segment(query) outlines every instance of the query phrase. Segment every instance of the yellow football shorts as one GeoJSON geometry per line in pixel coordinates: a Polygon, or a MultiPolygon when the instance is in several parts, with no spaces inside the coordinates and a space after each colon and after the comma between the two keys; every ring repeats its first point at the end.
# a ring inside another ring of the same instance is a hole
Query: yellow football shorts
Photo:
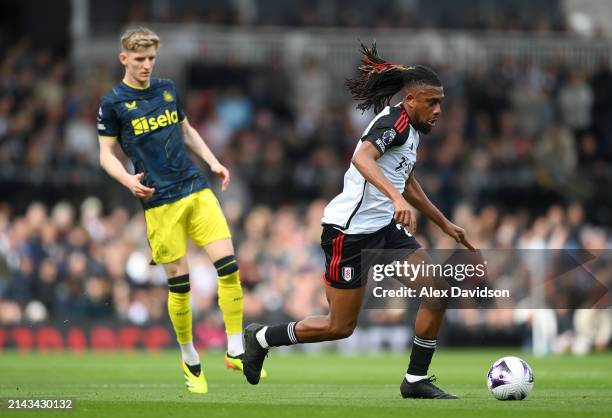
{"type": "Polygon", "coordinates": [[[217,198],[210,189],[208,188],[191,194],[177,201],[145,210],[145,216],[147,227],[147,236],[152,252],[153,262],[157,264],[173,262],[186,255],[187,241],[187,235],[198,246],[202,247],[212,242],[222,239],[231,238],[231,234],[217,198]]]}

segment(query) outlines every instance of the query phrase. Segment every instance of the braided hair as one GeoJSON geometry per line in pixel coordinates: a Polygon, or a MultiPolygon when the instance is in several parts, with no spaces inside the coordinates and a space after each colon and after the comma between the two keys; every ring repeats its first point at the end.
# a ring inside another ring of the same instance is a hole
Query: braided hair
{"type": "Polygon", "coordinates": [[[360,103],[356,107],[364,112],[373,106],[376,113],[381,112],[389,103],[392,97],[404,87],[420,84],[434,86],[442,86],[441,82],[436,73],[429,67],[422,65],[406,66],[393,64],[384,60],[378,55],[376,43],[373,43],[371,47],[361,44],[362,59],[361,64],[358,68],[360,73],[357,77],[344,81],[354,99],[360,103]]]}

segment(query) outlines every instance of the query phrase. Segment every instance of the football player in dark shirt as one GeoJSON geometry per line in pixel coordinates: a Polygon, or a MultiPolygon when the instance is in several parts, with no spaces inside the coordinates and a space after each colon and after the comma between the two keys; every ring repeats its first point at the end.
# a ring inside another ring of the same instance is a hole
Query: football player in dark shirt
{"type": "MultiPolygon", "coordinates": [[[[194,393],[206,393],[208,389],[198,354],[193,344],[190,293],[190,280],[186,256],[187,237],[204,250],[213,262],[218,274],[219,304],[225,322],[228,344],[225,362],[228,368],[242,370],[243,343],[242,330],[243,302],[241,285],[229,228],[218,201],[203,176],[188,156],[187,149],[207,163],[212,171],[222,179],[222,191],[226,190],[230,180],[229,172],[216,158],[194,128],[189,124],[173,82],[169,80],[151,78],[160,38],[146,27],[127,30],[121,39],[120,63],[125,67],[124,79],[102,98],[98,114],[98,129],[100,148],[100,163],[109,174],[126,187],[141,201],[146,219],[147,235],[154,263],[163,264],[168,278],[168,311],[181,349],[183,370],[188,390],[194,393]],[[135,174],[128,173],[118,157],[118,148],[122,149],[134,165],[135,174]]],[[[263,370],[261,378],[267,375],[263,370]]]]}

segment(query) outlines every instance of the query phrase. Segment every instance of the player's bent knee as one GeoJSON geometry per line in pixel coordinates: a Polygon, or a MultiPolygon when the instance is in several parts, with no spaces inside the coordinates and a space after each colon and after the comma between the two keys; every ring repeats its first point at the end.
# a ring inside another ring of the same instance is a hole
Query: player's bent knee
{"type": "Polygon", "coordinates": [[[336,331],[336,338],[338,339],[342,339],[347,338],[351,336],[354,330],[354,328],[352,327],[345,327],[347,328],[342,328],[336,331]]]}
{"type": "Polygon", "coordinates": [[[166,273],[167,277],[174,277],[186,274],[188,274],[188,270],[186,266],[183,258],[182,258],[175,261],[163,264],[164,269],[166,273]]]}
{"type": "Polygon", "coordinates": [[[341,325],[331,325],[329,329],[329,334],[331,338],[335,340],[338,339],[342,339],[347,338],[351,336],[355,328],[355,324],[345,324],[341,325]]]}

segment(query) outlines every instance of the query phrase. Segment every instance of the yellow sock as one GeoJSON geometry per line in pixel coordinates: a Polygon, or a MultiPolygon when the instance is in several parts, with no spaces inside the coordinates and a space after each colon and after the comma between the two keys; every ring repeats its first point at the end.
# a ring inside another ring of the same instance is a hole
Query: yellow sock
{"type": "Polygon", "coordinates": [[[179,344],[188,344],[192,339],[192,311],[190,301],[190,295],[189,274],[168,279],[168,285],[169,289],[168,296],[168,310],[171,321],[178,340],[179,344]]]}
{"type": "Polygon", "coordinates": [[[222,258],[214,263],[219,277],[218,284],[218,301],[224,320],[227,334],[237,334],[242,333],[243,309],[243,295],[239,275],[238,265],[233,255],[222,258]]]}

